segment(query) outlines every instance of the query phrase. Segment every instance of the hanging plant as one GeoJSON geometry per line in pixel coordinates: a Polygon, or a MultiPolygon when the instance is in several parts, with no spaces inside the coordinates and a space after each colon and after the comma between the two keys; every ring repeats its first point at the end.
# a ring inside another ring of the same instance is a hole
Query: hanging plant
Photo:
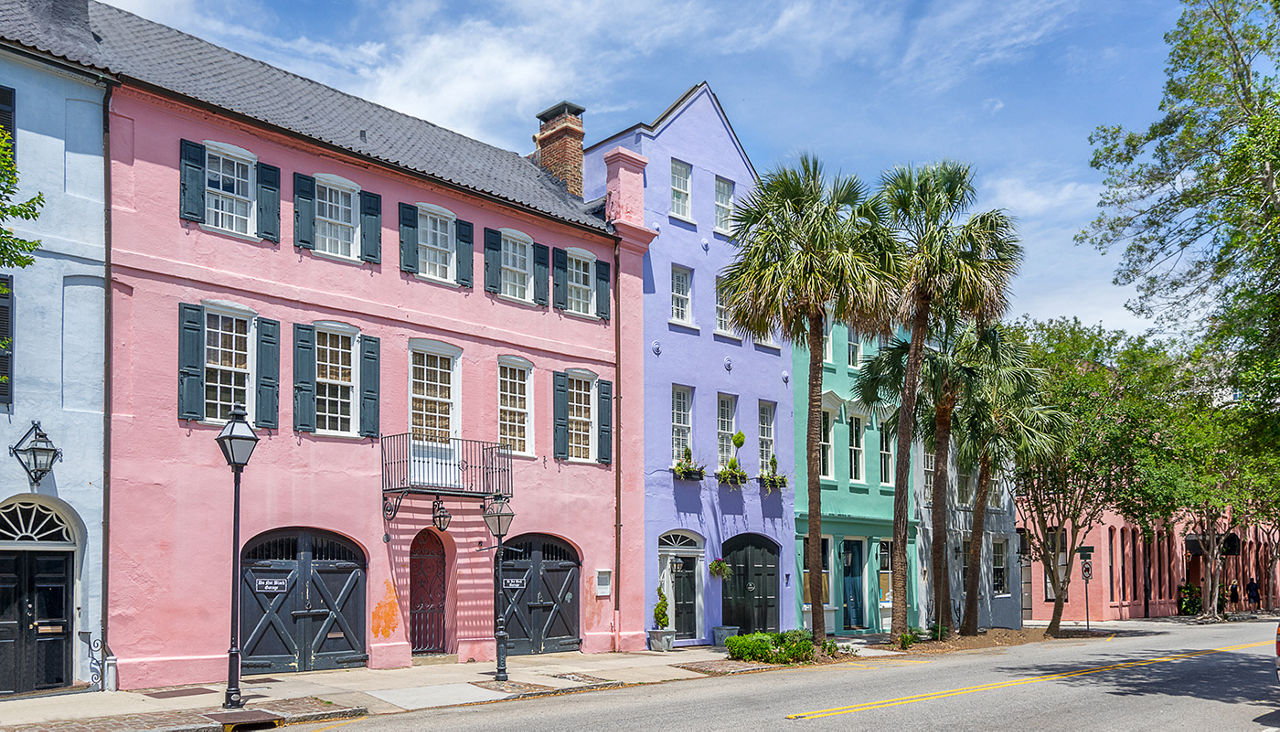
{"type": "Polygon", "coordinates": [[[708,569],[711,576],[724,580],[732,576],[733,572],[731,567],[721,558],[717,558],[710,562],[708,569]]]}
{"type": "Polygon", "coordinates": [[[715,473],[715,476],[720,483],[733,487],[738,487],[747,483],[748,477],[745,471],[741,469],[737,459],[737,452],[745,442],[745,435],[739,431],[732,436],[732,443],[734,447],[734,454],[725,466],[715,473]]]}
{"type": "Polygon", "coordinates": [[[766,495],[787,486],[787,476],[778,474],[777,469],[777,461],[776,456],[771,456],[769,464],[769,472],[761,474],[759,477],[760,484],[765,489],[766,495]]]}
{"type": "Polygon", "coordinates": [[[693,459],[691,448],[687,445],[684,449],[682,457],[671,469],[675,478],[683,480],[696,481],[702,480],[705,476],[705,466],[695,463],[693,459]]]}

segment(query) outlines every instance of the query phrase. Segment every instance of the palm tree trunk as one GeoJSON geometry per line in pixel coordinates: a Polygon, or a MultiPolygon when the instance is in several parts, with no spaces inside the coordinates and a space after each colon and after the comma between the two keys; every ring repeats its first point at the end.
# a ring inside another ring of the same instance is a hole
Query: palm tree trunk
{"type": "Polygon", "coordinates": [[[809,363],[808,386],[808,408],[806,432],[806,449],[808,509],[808,545],[806,559],[809,569],[809,597],[811,608],[813,639],[814,645],[820,645],[826,638],[825,611],[823,599],[821,498],[819,445],[821,436],[821,397],[823,374],[822,358],[825,327],[823,312],[809,315],[808,340],[809,363]]]}
{"type": "Polygon", "coordinates": [[[948,500],[949,460],[952,405],[948,398],[943,398],[935,409],[935,454],[933,483],[931,493],[931,537],[930,548],[933,579],[934,614],[939,640],[945,635],[945,630],[951,628],[952,622],[948,557],[949,540],[947,524],[948,514],[948,500]]]}
{"type": "Polygon", "coordinates": [[[968,562],[969,571],[965,581],[964,599],[965,607],[960,633],[969,636],[977,635],[979,622],[979,599],[980,581],[982,574],[982,551],[984,542],[985,516],[990,486],[991,469],[990,458],[984,455],[979,460],[978,482],[975,495],[968,562]]]}
{"type": "Polygon", "coordinates": [[[908,567],[907,547],[909,514],[909,481],[911,448],[913,439],[914,416],[924,343],[927,334],[930,300],[921,299],[916,301],[904,378],[897,430],[897,447],[894,484],[893,521],[893,543],[891,549],[891,586],[893,595],[892,610],[891,639],[896,642],[908,629],[908,607],[907,603],[908,567]]]}

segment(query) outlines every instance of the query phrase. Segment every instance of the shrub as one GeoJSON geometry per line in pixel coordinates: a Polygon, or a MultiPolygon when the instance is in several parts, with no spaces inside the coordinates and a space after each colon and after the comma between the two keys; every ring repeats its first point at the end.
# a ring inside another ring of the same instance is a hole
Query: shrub
{"type": "Polygon", "coordinates": [[[833,656],[837,653],[839,649],[835,641],[829,639],[822,642],[822,652],[827,656],[833,656]]]}
{"type": "Polygon", "coordinates": [[[812,662],[814,658],[814,649],[811,632],[804,630],[793,630],[782,633],[757,633],[737,636],[726,639],[726,646],[730,658],[736,660],[783,664],[805,663],[812,662]]]}
{"type": "Polygon", "coordinates": [[[661,586],[657,588],[658,601],[654,607],[654,614],[655,628],[660,629],[666,629],[669,623],[668,616],[668,601],[661,586]]]}
{"type": "Polygon", "coordinates": [[[941,641],[946,640],[950,632],[950,628],[946,626],[942,626],[936,623],[930,626],[928,637],[933,640],[941,641]]]}
{"type": "Polygon", "coordinates": [[[754,633],[747,635],[740,635],[727,638],[725,642],[730,658],[736,660],[747,661],[772,662],[774,650],[770,634],[764,633],[754,633]]]}
{"type": "Polygon", "coordinates": [[[903,650],[907,650],[921,639],[917,629],[909,629],[898,637],[898,645],[903,650]]]}
{"type": "Polygon", "coordinates": [[[1179,615],[1190,616],[1197,615],[1201,612],[1203,605],[1201,594],[1201,590],[1198,586],[1191,584],[1186,584],[1178,586],[1178,608],[1177,610],[1179,615]]]}

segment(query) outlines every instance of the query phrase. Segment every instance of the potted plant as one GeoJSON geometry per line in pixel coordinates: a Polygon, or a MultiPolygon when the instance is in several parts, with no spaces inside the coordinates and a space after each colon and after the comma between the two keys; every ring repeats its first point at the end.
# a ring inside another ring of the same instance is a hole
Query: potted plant
{"type": "Polygon", "coordinates": [[[724,580],[732,576],[733,572],[731,567],[727,564],[723,558],[716,558],[709,564],[708,569],[711,576],[724,580]]]}
{"type": "Polygon", "coordinates": [[[655,628],[648,631],[648,643],[650,650],[664,652],[672,651],[675,634],[674,630],[668,628],[669,623],[668,614],[668,601],[660,584],[657,590],[658,601],[653,610],[655,628]]]}
{"type": "Polygon", "coordinates": [[[770,494],[776,490],[786,487],[787,483],[787,476],[778,474],[776,456],[771,456],[769,463],[769,471],[759,476],[760,485],[765,489],[766,494],[770,494]]]}
{"type": "Polygon", "coordinates": [[[737,459],[737,452],[745,442],[745,436],[743,432],[739,431],[732,436],[732,443],[734,447],[734,454],[725,466],[716,472],[715,476],[720,483],[733,487],[741,486],[747,482],[748,476],[745,471],[741,469],[737,459]]]}
{"type": "Polygon", "coordinates": [[[701,481],[705,476],[705,466],[695,463],[693,459],[691,448],[687,445],[684,449],[682,457],[671,469],[675,478],[683,480],[694,481],[701,481]]]}

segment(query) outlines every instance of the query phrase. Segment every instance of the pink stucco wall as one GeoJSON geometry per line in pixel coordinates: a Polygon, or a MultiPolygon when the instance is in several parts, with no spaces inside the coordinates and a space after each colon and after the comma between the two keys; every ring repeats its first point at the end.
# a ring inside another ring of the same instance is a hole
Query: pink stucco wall
{"type": "MultiPolygon", "coordinates": [[[[636,436],[643,434],[641,361],[638,355],[617,368],[615,336],[623,341],[622,353],[639,353],[642,244],[621,247],[613,321],[600,322],[506,301],[483,291],[482,228],[515,228],[548,245],[586,248],[605,261],[615,261],[615,240],[454,191],[126,87],[112,98],[112,347],[110,639],[123,689],[214,680],[224,674],[229,616],[231,475],[213,441],[219,426],[179,420],[176,407],[178,303],[216,300],[233,302],[281,322],[280,430],[265,432],[244,477],[241,542],[274,528],[311,527],[346,535],[362,547],[368,559],[366,645],[373,668],[408,665],[408,547],[419,530],[430,525],[430,499],[409,498],[393,523],[384,522],[381,510],[381,460],[378,440],[320,436],[292,431],[292,324],[339,320],[381,340],[381,430],[386,434],[408,432],[409,337],[431,338],[461,347],[462,438],[497,441],[497,357],[516,354],[533,362],[535,458],[515,458],[512,535],[537,531],[561,537],[578,549],[581,558],[580,623],[584,652],[640,648],[643,644],[643,619],[626,609],[643,605],[641,451],[636,436]],[[179,218],[178,153],[181,139],[221,141],[247,149],[282,171],[280,245],[208,232],[179,218]],[[338,174],[382,196],[382,265],[348,262],[298,250],[292,245],[292,176],[294,172],[338,174]],[[614,426],[621,438],[613,466],[552,460],[552,371],[588,368],[622,392],[614,426]],[[399,271],[396,205],[398,201],[440,204],[476,226],[475,287],[468,290],[430,283],[399,271]],[[615,472],[618,464],[623,468],[622,530],[621,613],[615,616],[613,597],[595,597],[595,569],[614,569],[615,472]]],[[[475,504],[453,499],[445,504],[455,517],[443,540],[449,557],[447,647],[462,661],[492,659],[492,551],[475,551],[492,542],[475,504]]]]}

